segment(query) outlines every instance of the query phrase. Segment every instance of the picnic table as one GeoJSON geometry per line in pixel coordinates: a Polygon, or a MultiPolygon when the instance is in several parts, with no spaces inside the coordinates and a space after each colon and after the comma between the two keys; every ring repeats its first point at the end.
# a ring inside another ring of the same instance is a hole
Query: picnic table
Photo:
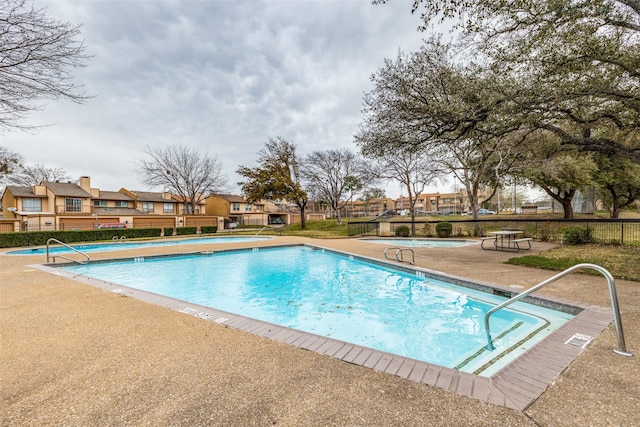
{"type": "Polygon", "coordinates": [[[531,249],[531,242],[532,238],[519,237],[523,232],[522,230],[508,229],[504,229],[502,230],[489,232],[490,236],[481,238],[481,249],[488,250],[512,251],[527,250],[531,249]],[[484,243],[489,241],[493,243],[493,245],[488,247],[484,247],[484,243]],[[526,241],[528,247],[521,247],[526,241]]]}

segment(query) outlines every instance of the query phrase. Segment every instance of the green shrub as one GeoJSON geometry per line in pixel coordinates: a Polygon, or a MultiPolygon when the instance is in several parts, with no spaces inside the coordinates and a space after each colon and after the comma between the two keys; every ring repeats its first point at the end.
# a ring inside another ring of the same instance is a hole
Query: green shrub
{"type": "Polygon", "coordinates": [[[197,227],[180,227],[176,228],[176,235],[192,235],[197,233],[197,227]]]}
{"type": "Polygon", "coordinates": [[[564,230],[564,239],[565,243],[578,245],[579,244],[585,244],[594,243],[595,239],[593,236],[592,229],[589,227],[571,227],[564,230]]]}
{"type": "Polygon", "coordinates": [[[395,235],[399,237],[409,237],[410,233],[410,230],[408,226],[404,225],[400,225],[395,228],[395,235]]]}
{"type": "Polygon", "coordinates": [[[45,245],[50,238],[54,238],[65,243],[69,243],[99,241],[111,240],[115,237],[136,238],[160,237],[162,229],[158,228],[129,228],[125,229],[104,229],[82,230],[58,231],[41,231],[0,233],[0,248],[45,245]]]}
{"type": "Polygon", "coordinates": [[[541,226],[543,227],[540,227],[537,233],[537,236],[539,240],[545,242],[550,241],[552,236],[552,232],[551,228],[546,226],[541,226]]]}
{"type": "Polygon", "coordinates": [[[204,234],[212,234],[217,233],[217,226],[201,226],[201,233],[204,234]]]}
{"type": "Polygon", "coordinates": [[[163,231],[164,236],[173,236],[174,231],[173,227],[165,227],[163,231]]]}
{"type": "Polygon", "coordinates": [[[435,227],[436,231],[436,235],[440,238],[446,238],[451,237],[453,228],[452,224],[449,222],[438,222],[435,227]]]}

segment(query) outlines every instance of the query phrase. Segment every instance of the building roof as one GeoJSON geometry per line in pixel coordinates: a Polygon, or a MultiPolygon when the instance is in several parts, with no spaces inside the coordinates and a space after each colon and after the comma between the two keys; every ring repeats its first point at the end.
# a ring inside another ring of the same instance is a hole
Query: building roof
{"type": "Polygon", "coordinates": [[[175,201],[171,199],[166,199],[162,196],[166,193],[160,192],[149,192],[132,190],[131,192],[135,194],[138,201],[156,202],[175,203],[175,201]]]}
{"type": "Polygon", "coordinates": [[[143,213],[137,209],[120,207],[116,208],[102,207],[94,207],[94,211],[96,215],[101,216],[106,216],[113,215],[122,216],[129,215],[133,216],[138,215],[142,215],[143,213]]]}
{"type": "MultiPolygon", "coordinates": [[[[191,202],[191,198],[189,197],[183,198],[182,196],[175,194],[171,194],[171,198],[176,201],[184,204],[186,199],[186,203],[190,203],[191,202]]],[[[198,201],[198,204],[204,205],[206,200],[202,199],[198,201]]]]}
{"type": "Polygon", "coordinates": [[[223,199],[229,202],[240,203],[248,203],[245,199],[240,196],[228,194],[219,194],[215,195],[215,196],[223,199]]]}
{"type": "Polygon", "coordinates": [[[124,193],[115,191],[99,191],[99,195],[98,197],[94,197],[94,199],[106,200],[127,201],[132,201],[133,199],[131,197],[124,193]]]}
{"type": "Polygon", "coordinates": [[[44,185],[53,193],[57,196],[64,196],[84,198],[92,198],[91,194],[84,190],[78,185],[74,183],[48,182],[43,182],[42,185],[44,185]]]}
{"type": "Polygon", "coordinates": [[[47,195],[38,195],[33,192],[33,187],[12,186],[7,186],[5,190],[9,190],[11,194],[15,197],[41,198],[47,198],[47,195]]]}

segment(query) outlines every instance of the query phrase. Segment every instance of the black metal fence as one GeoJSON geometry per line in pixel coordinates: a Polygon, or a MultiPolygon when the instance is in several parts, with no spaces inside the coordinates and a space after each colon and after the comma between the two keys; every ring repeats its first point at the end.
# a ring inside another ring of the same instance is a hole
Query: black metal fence
{"type": "MultiPolygon", "coordinates": [[[[453,237],[469,237],[485,235],[487,232],[510,228],[522,230],[524,237],[530,237],[544,241],[552,241],[563,242],[567,229],[576,228],[589,228],[591,234],[597,243],[631,246],[640,246],[640,219],[536,219],[501,218],[497,219],[465,220],[446,221],[453,225],[453,237]]],[[[410,230],[416,229],[414,235],[418,237],[434,237],[436,224],[443,221],[423,221],[413,223],[409,221],[394,221],[389,223],[391,235],[395,235],[395,229],[400,225],[408,226],[410,230]]],[[[347,227],[349,236],[363,235],[379,235],[380,224],[376,222],[350,222],[347,227]]]]}

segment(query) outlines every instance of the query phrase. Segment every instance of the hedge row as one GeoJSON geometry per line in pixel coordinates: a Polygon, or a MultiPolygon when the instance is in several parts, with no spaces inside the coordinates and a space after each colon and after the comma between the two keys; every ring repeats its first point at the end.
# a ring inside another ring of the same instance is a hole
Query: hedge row
{"type": "Polygon", "coordinates": [[[176,235],[180,236],[183,235],[193,235],[197,233],[197,227],[180,227],[176,228],[176,235]]]}
{"type": "Polygon", "coordinates": [[[62,231],[45,231],[23,232],[0,233],[0,248],[45,245],[48,239],[54,238],[65,243],[69,243],[112,240],[114,237],[139,238],[160,237],[162,229],[158,228],[130,228],[128,229],[104,229],[84,230],[62,231]]]}

